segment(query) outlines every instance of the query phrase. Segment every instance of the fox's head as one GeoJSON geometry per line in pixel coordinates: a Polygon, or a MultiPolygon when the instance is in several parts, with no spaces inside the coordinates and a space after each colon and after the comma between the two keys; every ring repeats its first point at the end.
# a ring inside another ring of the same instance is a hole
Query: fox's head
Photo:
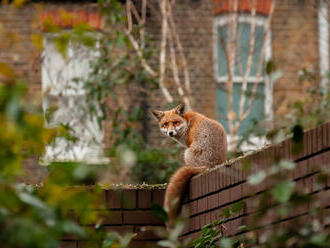
{"type": "Polygon", "coordinates": [[[187,122],[185,118],[184,117],[185,105],[181,104],[176,107],[170,110],[166,111],[153,110],[152,113],[153,117],[158,121],[161,133],[162,133],[168,136],[173,137],[181,136],[185,131],[187,128],[187,122]]]}

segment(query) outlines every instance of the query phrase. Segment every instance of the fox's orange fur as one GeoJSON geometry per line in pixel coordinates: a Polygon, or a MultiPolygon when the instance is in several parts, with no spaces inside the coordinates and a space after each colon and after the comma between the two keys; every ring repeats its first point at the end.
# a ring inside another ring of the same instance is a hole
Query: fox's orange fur
{"type": "Polygon", "coordinates": [[[210,168],[225,162],[227,150],[227,140],[225,131],[221,124],[214,120],[208,118],[203,115],[193,111],[184,112],[184,105],[180,105],[175,108],[167,111],[152,111],[153,115],[158,121],[162,133],[172,138],[187,147],[184,155],[185,165],[177,170],[171,178],[168,185],[165,196],[164,207],[168,211],[170,224],[178,213],[180,208],[180,203],[182,195],[191,177],[204,171],[208,168],[210,168]]]}

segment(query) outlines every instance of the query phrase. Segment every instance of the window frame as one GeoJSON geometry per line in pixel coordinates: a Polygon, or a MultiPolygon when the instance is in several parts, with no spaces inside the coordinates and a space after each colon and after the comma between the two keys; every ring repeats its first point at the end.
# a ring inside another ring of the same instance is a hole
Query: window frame
{"type": "MultiPolygon", "coordinates": [[[[220,83],[224,83],[228,80],[228,76],[219,76],[218,65],[219,61],[218,60],[218,27],[223,26],[229,23],[232,19],[234,14],[221,14],[214,17],[213,24],[213,38],[214,74],[214,79],[215,77],[217,88],[220,83]]],[[[264,91],[265,99],[264,112],[266,120],[271,121],[273,120],[274,113],[273,112],[273,84],[267,74],[265,74],[258,79],[254,76],[248,77],[248,83],[264,83],[264,91]]],[[[257,26],[263,26],[265,31],[267,28],[267,17],[260,15],[252,16],[246,13],[238,13],[238,23],[247,23],[251,24],[253,19],[255,18],[255,22],[257,26]]],[[[271,30],[270,27],[266,34],[265,44],[264,61],[270,61],[272,57],[271,30]]],[[[251,137],[251,140],[255,140],[257,148],[261,146],[266,142],[264,137],[259,138],[255,137],[251,137]]],[[[233,76],[233,83],[242,83],[244,78],[240,76],[233,76]]],[[[247,150],[253,148],[252,146],[247,144],[245,146],[243,143],[242,148],[243,150],[247,150]]],[[[235,139],[238,137],[232,137],[228,134],[228,142],[235,139]]]]}
{"type": "MultiPolygon", "coordinates": [[[[214,66],[214,76],[216,80],[217,84],[226,82],[229,76],[220,77],[218,70],[218,60],[217,55],[218,47],[217,30],[218,26],[222,26],[228,24],[233,17],[233,14],[222,14],[224,15],[219,15],[214,18],[213,32],[214,66]]],[[[264,82],[265,86],[265,114],[266,118],[272,120],[273,118],[273,108],[272,110],[273,102],[273,86],[268,76],[264,75],[265,76],[261,76],[259,80],[254,76],[250,76],[248,80],[249,83],[264,82]]],[[[251,24],[254,17],[255,19],[256,25],[263,26],[265,30],[267,27],[267,17],[262,16],[258,16],[253,17],[248,14],[238,14],[238,22],[243,22],[251,24]]],[[[271,60],[272,56],[271,37],[271,28],[266,34],[264,59],[267,61],[271,60]]],[[[242,77],[234,76],[233,81],[235,83],[242,83],[243,79],[242,77]]]]}
{"type": "MultiPolygon", "coordinates": [[[[53,55],[54,51],[58,53],[56,56],[61,56],[61,67],[69,66],[71,69],[75,67],[78,68],[81,61],[74,55],[78,52],[70,40],[67,50],[67,54],[74,58],[73,61],[66,61],[58,51],[57,52],[55,47],[49,48],[47,50],[46,45],[55,46],[52,40],[57,35],[51,34],[45,34],[45,38],[43,42],[44,47],[42,54],[43,59],[41,65],[41,84],[43,95],[46,91],[49,98],[43,98],[42,105],[44,113],[46,113],[49,99],[59,102],[61,97],[70,101],[70,99],[74,102],[80,98],[86,97],[87,93],[79,84],[77,87],[67,88],[70,84],[74,84],[73,79],[78,76],[70,74],[72,73],[80,76],[79,71],[75,71],[69,70],[69,74],[65,71],[62,76],[63,84],[58,87],[54,86],[58,81],[58,78],[52,78],[52,73],[48,70],[53,70],[51,67],[54,59],[46,60],[53,55]],[[46,52],[51,52],[47,56],[46,52]]],[[[73,144],[71,148],[71,153],[66,153],[58,159],[56,156],[57,145],[53,144],[47,145],[45,153],[42,159],[45,164],[55,161],[68,161],[83,162],[95,164],[104,163],[108,162],[108,158],[104,157],[104,132],[103,128],[99,129],[99,127],[95,128],[94,117],[89,124],[93,126],[90,132],[91,139],[102,140],[94,143],[88,147],[83,144],[89,140],[81,139],[81,143],[73,144]],[[96,146],[99,146],[99,157],[91,156],[92,152],[96,151],[96,146]],[[76,155],[82,153],[84,154],[81,159],[76,155]],[[95,147],[91,149],[87,149],[90,147],[95,147]]],[[[87,55],[87,64],[99,56],[99,52],[97,50],[93,51],[86,51],[83,55],[87,55]]],[[[50,120],[52,121],[45,120],[46,126],[51,127],[59,126],[57,123],[61,123],[61,120],[50,120]]],[[[65,143],[69,145],[70,141],[64,141],[60,138],[54,141],[58,144],[65,143]]],[[[87,66],[81,66],[80,71],[87,66]]],[[[82,44],[78,44],[78,46],[85,46],[82,44]]],[[[62,69],[56,67],[54,70],[62,69]]],[[[96,47],[98,47],[99,43],[96,43],[96,47]]],[[[89,49],[87,46],[83,49],[89,49]]],[[[63,110],[64,113],[69,110],[63,110]]],[[[70,128],[74,129],[74,125],[70,128]]],[[[78,130],[82,128],[79,126],[78,130]]],[[[58,73],[63,73],[59,71],[58,73]]]]}

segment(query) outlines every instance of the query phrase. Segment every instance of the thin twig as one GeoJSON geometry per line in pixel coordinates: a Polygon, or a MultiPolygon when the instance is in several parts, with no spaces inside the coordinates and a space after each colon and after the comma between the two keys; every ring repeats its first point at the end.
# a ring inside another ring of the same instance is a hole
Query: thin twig
{"type": "Polygon", "coordinates": [[[264,56],[266,47],[266,43],[267,35],[269,34],[271,23],[273,13],[275,4],[275,0],[273,0],[270,8],[270,12],[267,20],[266,27],[264,34],[263,40],[263,44],[258,63],[258,68],[256,76],[257,80],[255,81],[257,81],[254,85],[252,91],[251,96],[249,99],[248,105],[246,110],[242,116],[240,116],[239,122],[244,121],[242,120],[246,119],[249,114],[256,95],[259,83],[258,83],[262,73],[263,68],[264,56]]]}
{"type": "Polygon", "coordinates": [[[228,32],[228,37],[229,41],[227,45],[228,59],[228,72],[227,89],[228,93],[227,102],[228,111],[227,113],[229,132],[232,135],[234,135],[233,130],[233,116],[232,116],[234,112],[233,109],[233,81],[235,70],[235,63],[236,51],[237,37],[238,15],[237,11],[238,5],[238,0],[235,0],[233,4],[234,5],[233,10],[232,20],[230,24],[231,28],[230,32],[228,32]]]}
{"type": "Polygon", "coordinates": [[[169,34],[169,45],[170,51],[171,69],[172,67],[174,81],[176,85],[178,92],[178,93],[183,100],[187,108],[187,109],[191,109],[191,104],[188,97],[185,93],[181,86],[180,82],[178,69],[176,59],[175,50],[173,42],[173,38],[171,34],[169,34]]]}
{"type": "Polygon", "coordinates": [[[172,34],[176,42],[176,43],[180,57],[182,66],[183,68],[184,79],[186,92],[187,92],[190,103],[191,101],[191,93],[190,78],[187,64],[185,56],[183,50],[182,44],[178,35],[175,23],[173,16],[173,11],[170,3],[169,5],[169,9],[168,13],[169,13],[168,17],[171,27],[172,34]]]}
{"type": "Polygon", "coordinates": [[[145,30],[146,18],[146,14],[147,0],[142,0],[141,13],[141,17],[140,32],[141,48],[144,49],[145,47],[145,30]]]}
{"type": "Polygon", "coordinates": [[[256,19],[256,1],[254,0],[253,3],[254,6],[252,7],[251,12],[252,19],[251,23],[249,47],[249,51],[246,68],[245,73],[243,77],[239,107],[239,117],[242,116],[244,110],[244,106],[246,97],[245,91],[246,93],[248,83],[248,79],[251,71],[253,58],[255,50],[254,48],[255,46],[255,39],[256,19]]]}
{"type": "Polygon", "coordinates": [[[161,0],[160,2],[160,6],[162,17],[162,31],[160,47],[159,66],[159,73],[160,71],[159,80],[159,84],[163,92],[163,93],[166,98],[168,102],[173,102],[173,98],[165,87],[164,84],[165,75],[166,69],[166,53],[167,35],[168,31],[167,18],[167,0],[161,0]]]}

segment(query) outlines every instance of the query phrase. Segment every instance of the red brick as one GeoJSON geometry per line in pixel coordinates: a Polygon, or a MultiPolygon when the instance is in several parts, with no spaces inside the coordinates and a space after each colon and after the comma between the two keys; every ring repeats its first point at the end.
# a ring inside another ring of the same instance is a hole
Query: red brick
{"type": "Polygon", "coordinates": [[[236,219],[232,221],[231,222],[230,229],[231,227],[230,234],[231,235],[233,235],[239,232],[239,228],[242,224],[243,218],[239,218],[237,219],[236,219]]]}
{"type": "Polygon", "coordinates": [[[218,207],[219,205],[218,194],[213,194],[207,197],[207,199],[208,203],[207,201],[208,209],[212,209],[218,207]]]}
{"type": "Polygon", "coordinates": [[[198,224],[196,223],[197,221],[198,216],[194,216],[194,217],[189,218],[189,223],[188,221],[189,225],[189,231],[191,232],[197,229],[198,224]]]}
{"type": "Polygon", "coordinates": [[[319,126],[319,128],[318,126],[316,131],[317,135],[317,150],[319,151],[323,149],[324,148],[323,143],[323,126],[319,126]]]}
{"type": "Polygon", "coordinates": [[[209,177],[208,179],[208,174],[205,174],[201,175],[202,191],[202,195],[204,195],[208,193],[209,193],[209,188],[208,190],[209,182],[208,184],[209,177]]]}
{"type": "Polygon", "coordinates": [[[105,229],[107,232],[117,232],[122,235],[129,233],[134,233],[134,226],[130,225],[124,225],[120,226],[106,226],[105,229]]]}
{"type": "Polygon", "coordinates": [[[151,190],[138,190],[138,208],[147,209],[147,208],[151,208],[151,190]]]}
{"type": "Polygon", "coordinates": [[[205,213],[205,220],[206,224],[210,224],[211,222],[211,214],[212,213],[209,212],[205,213]]]}
{"type": "Polygon", "coordinates": [[[234,187],[230,188],[231,201],[236,201],[242,198],[242,185],[241,184],[234,187]]]}
{"type": "Polygon", "coordinates": [[[199,214],[200,222],[200,227],[198,228],[201,228],[205,226],[207,224],[208,224],[206,220],[206,214],[201,214],[200,216],[199,214]]]}
{"type": "Polygon", "coordinates": [[[222,170],[221,166],[219,169],[218,167],[216,171],[218,184],[218,189],[220,189],[224,187],[225,183],[223,179],[221,171],[222,171],[222,170]]]}
{"type": "Polygon", "coordinates": [[[325,124],[324,123],[323,130],[323,143],[325,148],[326,148],[330,147],[330,122],[329,122],[325,124]]]}
{"type": "Polygon", "coordinates": [[[308,141],[307,145],[308,149],[307,155],[311,155],[313,152],[313,137],[312,130],[311,130],[307,132],[307,143],[308,141]]]}
{"type": "Polygon", "coordinates": [[[194,214],[198,213],[198,203],[197,205],[198,200],[195,200],[189,203],[189,207],[190,215],[194,215],[194,214]]]}
{"type": "Polygon", "coordinates": [[[137,195],[137,191],[135,190],[124,190],[122,193],[122,198],[123,202],[122,207],[123,205],[123,209],[133,209],[137,207],[136,203],[137,199],[136,197],[137,195]]]}
{"type": "Polygon", "coordinates": [[[77,248],[96,248],[101,246],[101,244],[95,241],[78,241],[78,243],[77,248]]]}
{"type": "Polygon", "coordinates": [[[189,232],[189,228],[190,222],[189,220],[184,223],[184,228],[182,232],[182,235],[184,235],[189,232]]]}
{"type": "Polygon", "coordinates": [[[138,240],[134,240],[130,243],[129,248],[157,248],[159,247],[155,241],[150,241],[138,240]]]}
{"type": "Polygon", "coordinates": [[[207,210],[207,198],[205,197],[203,198],[202,198],[198,200],[197,201],[197,205],[198,213],[203,212],[207,210]]]}
{"type": "Polygon", "coordinates": [[[200,176],[199,175],[196,179],[197,193],[197,197],[199,197],[203,195],[202,181],[202,177],[200,176]]]}
{"type": "Polygon", "coordinates": [[[163,206],[164,199],[165,193],[165,189],[155,189],[153,190],[152,191],[152,203],[155,204],[162,206],[163,206]]]}
{"type": "Polygon", "coordinates": [[[120,209],[122,206],[121,202],[122,202],[121,194],[121,190],[105,190],[106,198],[106,207],[112,209],[120,209]]]}
{"type": "Polygon", "coordinates": [[[163,224],[151,211],[145,210],[146,211],[141,210],[137,210],[135,211],[125,211],[123,214],[123,224],[134,225],[134,224],[151,225],[158,225],[163,224]]]}
{"type": "Polygon", "coordinates": [[[216,201],[217,201],[219,206],[223,205],[225,203],[223,195],[223,191],[221,191],[215,194],[217,199],[216,201]]]}
{"type": "Polygon", "coordinates": [[[192,200],[194,198],[196,190],[195,189],[195,184],[193,178],[191,181],[190,179],[189,186],[189,200],[192,200]]]}
{"type": "MultiPolygon", "coordinates": [[[[97,213],[97,218],[103,222],[100,223],[107,225],[117,225],[122,224],[122,213],[121,211],[113,210],[115,211],[99,210],[95,210],[96,215],[97,213]]],[[[86,224],[90,225],[91,224],[96,224],[89,221],[87,222],[82,222],[82,224],[86,224]]]]}
{"type": "Polygon", "coordinates": [[[221,167],[220,172],[221,177],[222,179],[223,185],[222,189],[224,187],[228,187],[230,184],[230,178],[226,174],[225,169],[226,171],[226,167],[221,167]]]}
{"type": "Polygon", "coordinates": [[[308,166],[309,166],[308,163],[310,161],[306,160],[304,160],[296,164],[295,173],[294,172],[295,176],[295,179],[305,176],[308,172],[309,171],[308,166]]]}
{"type": "Polygon", "coordinates": [[[77,241],[61,241],[59,245],[60,248],[77,248],[77,241]]]}
{"type": "Polygon", "coordinates": [[[209,180],[208,179],[209,187],[208,185],[209,191],[210,192],[214,192],[216,189],[216,171],[212,170],[214,171],[212,171],[209,173],[208,174],[208,178],[209,180]]]}
{"type": "Polygon", "coordinates": [[[221,187],[221,178],[219,173],[219,169],[218,168],[214,171],[215,177],[215,186],[216,190],[219,190],[221,187]]]}
{"type": "Polygon", "coordinates": [[[303,140],[302,144],[303,146],[302,151],[299,157],[300,158],[304,157],[308,155],[308,137],[307,132],[304,132],[303,135],[303,140]]]}
{"type": "Polygon", "coordinates": [[[315,153],[319,151],[318,148],[318,132],[317,128],[316,128],[312,130],[313,138],[313,144],[312,142],[313,146],[313,153],[315,153]]]}
{"type": "Polygon", "coordinates": [[[136,240],[144,240],[148,241],[157,240],[161,239],[159,237],[155,235],[154,231],[152,230],[153,226],[146,226],[144,227],[138,226],[136,227],[135,228],[134,233],[138,234],[137,235],[136,240]]]}

